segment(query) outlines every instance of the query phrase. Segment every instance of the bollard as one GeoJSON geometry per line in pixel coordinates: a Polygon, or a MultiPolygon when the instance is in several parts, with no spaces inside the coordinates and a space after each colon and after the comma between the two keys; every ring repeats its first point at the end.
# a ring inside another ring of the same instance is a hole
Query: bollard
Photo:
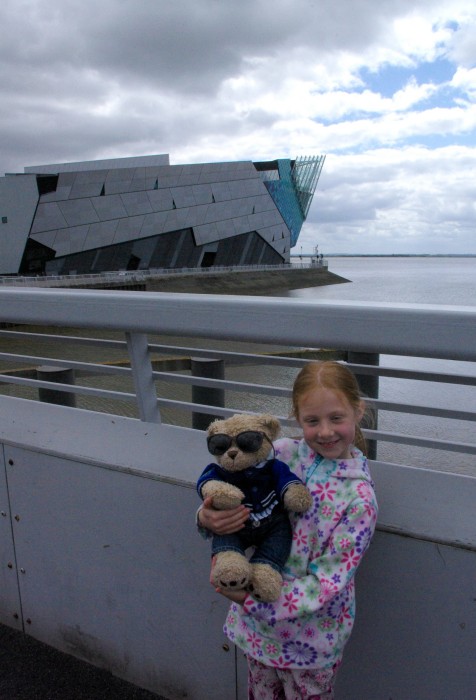
{"type": "MultiPolygon", "coordinates": [[[[39,380],[57,383],[74,385],[75,381],[74,370],[70,368],[57,367],[53,366],[42,366],[37,368],[37,379],[39,380]]],[[[43,402],[52,403],[72,407],[76,407],[76,398],[74,393],[39,387],[39,400],[43,402]]]]}
{"type": "MultiPolygon", "coordinates": [[[[371,398],[378,398],[379,392],[379,377],[374,375],[360,374],[359,375],[357,369],[354,373],[359,384],[362,394],[371,398]]],[[[379,353],[373,353],[353,352],[349,351],[347,354],[347,361],[352,364],[357,364],[379,366],[379,353]]],[[[377,429],[378,421],[378,410],[371,408],[369,417],[364,417],[362,424],[362,428],[377,429]]],[[[377,456],[377,442],[374,440],[367,440],[368,450],[367,458],[375,460],[377,456]]]]}
{"type": "MultiPolygon", "coordinates": [[[[220,360],[191,357],[191,370],[192,376],[219,379],[224,379],[224,361],[220,360]]],[[[198,386],[192,385],[192,402],[202,404],[213,406],[224,407],[225,403],[224,389],[198,386]]],[[[206,430],[210,423],[218,416],[199,412],[193,412],[192,417],[192,427],[201,430],[206,430]]]]}

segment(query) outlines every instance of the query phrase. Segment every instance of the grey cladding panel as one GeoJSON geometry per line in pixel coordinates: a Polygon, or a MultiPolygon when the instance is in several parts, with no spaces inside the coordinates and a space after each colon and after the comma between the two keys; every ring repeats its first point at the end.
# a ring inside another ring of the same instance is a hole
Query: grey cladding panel
{"type": "Polygon", "coordinates": [[[149,199],[146,192],[132,192],[123,194],[121,196],[122,201],[128,216],[132,216],[140,214],[145,214],[152,213],[153,210],[149,199]]]}
{"type": "Polygon", "coordinates": [[[132,180],[134,172],[131,168],[116,168],[108,171],[106,179],[106,184],[114,182],[122,181],[123,182],[132,180]]]}
{"type": "Polygon", "coordinates": [[[58,201],[68,199],[69,195],[71,191],[71,186],[64,186],[60,187],[58,186],[54,192],[50,192],[41,196],[40,200],[43,204],[43,202],[47,202],[58,201]]]}
{"type": "Polygon", "coordinates": [[[85,245],[89,230],[95,226],[98,226],[98,224],[94,224],[90,226],[71,227],[68,231],[70,238],[70,252],[73,253],[82,251],[85,245]]]}
{"type": "Polygon", "coordinates": [[[140,237],[140,233],[144,222],[144,216],[138,216],[119,220],[114,238],[114,244],[123,241],[136,239],[140,237]]]}
{"type": "Polygon", "coordinates": [[[88,249],[98,247],[105,245],[112,244],[118,224],[118,219],[109,221],[92,224],[89,228],[89,232],[83,243],[83,248],[88,249]]]}
{"type": "Polygon", "coordinates": [[[167,216],[167,212],[160,212],[144,216],[142,226],[140,230],[140,236],[145,237],[152,236],[163,233],[167,216]]]}
{"type": "Polygon", "coordinates": [[[199,205],[192,207],[188,209],[187,222],[187,227],[194,227],[206,223],[207,219],[207,214],[208,210],[211,205],[206,204],[204,205],[199,205]]]}
{"type": "Polygon", "coordinates": [[[211,223],[200,226],[194,228],[194,232],[195,238],[197,245],[203,245],[212,242],[216,241],[219,237],[216,223],[211,223]]]}
{"type": "Polygon", "coordinates": [[[249,232],[250,228],[249,221],[247,216],[238,217],[233,219],[232,221],[235,231],[237,235],[249,232]]]}
{"type": "Polygon", "coordinates": [[[159,212],[160,211],[165,211],[173,209],[173,201],[171,193],[169,188],[155,190],[149,191],[148,190],[147,195],[149,200],[153,211],[159,212]]]}
{"type": "Polygon", "coordinates": [[[58,205],[69,226],[81,225],[88,223],[94,223],[99,221],[99,217],[90,200],[88,199],[84,199],[80,200],[70,200],[59,202],[58,205]]]}
{"type": "Polygon", "coordinates": [[[173,188],[170,190],[174,202],[177,208],[178,209],[186,207],[191,207],[196,205],[196,201],[194,196],[193,189],[190,185],[186,187],[173,188]]]}
{"type": "Polygon", "coordinates": [[[40,203],[38,206],[31,230],[31,233],[39,233],[37,232],[52,230],[66,227],[68,222],[62,211],[57,203],[52,202],[50,203],[40,203]]]}
{"type": "Polygon", "coordinates": [[[123,201],[120,195],[110,195],[108,196],[97,197],[92,200],[92,204],[97,214],[99,220],[103,221],[118,218],[127,217],[128,214],[124,206],[123,201]]]}
{"type": "Polygon", "coordinates": [[[208,204],[213,202],[213,194],[212,189],[210,185],[193,185],[192,188],[196,204],[208,204]]]}
{"type": "Polygon", "coordinates": [[[91,197],[95,197],[100,195],[104,185],[103,181],[97,182],[92,182],[78,183],[77,180],[73,186],[72,186],[69,197],[71,199],[77,199],[91,197]]]}
{"type": "Polygon", "coordinates": [[[225,201],[232,199],[232,195],[230,190],[229,183],[218,183],[214,182],[210,185],[213,195],[216,202],[225,201]]]}
{"type": "Polygon", "coordinates": [[[100,170],[91,170],[81,171],[77,172],[75,177],[74,186],[82,184],[104,183],[108,175],[109,171],[105,169],[100,170]]]}
{"type": "Polygon", "coordinates": [[[57,229],[52,231],[47,231],[32,235],[33,239],[51,248],[54,248],[54,243],[57,233],[57,229]]]}
{"type": "Polygon", "coordinates": [[[131,185],[132,179],[124,180],[109,181],[105,183],[105,195],[109,195],[126,193],[131,191],[131,185]]]}

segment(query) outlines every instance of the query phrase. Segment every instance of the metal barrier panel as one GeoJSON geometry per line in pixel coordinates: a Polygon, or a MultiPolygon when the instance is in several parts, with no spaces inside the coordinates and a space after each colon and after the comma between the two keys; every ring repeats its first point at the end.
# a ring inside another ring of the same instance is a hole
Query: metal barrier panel
{"type": "MultiPolygon", "coordinates": [[[[227,606],[208,585],[209,544],[198,537],[192,517],[199,502],[193,485],[208,457],[203,432],[50,405],[5,398],[0,399],[0,441],[4,446],[9,495],[12,506],[15,550],[24,627],[27,634],[173,700],[187,696],[197,700],[246,700],[246,668],[241,654],[221,634],[227,606]]],[[[476,654],[474,588],[476,577],[476,512],[472,506],[476,498],[476,478],[375,464],[374,475],[380,506],[378,532],[357,576],[357,626],[344,659],[336,700],[427,698],[449,700],[451,683],[459,690],[455,697],[467,698],[476,681],[473,659],[476,654]],[[453,539],[453,544],[440,541],[445,535],[453,539]]],[[[11,552],[2,536],[1,572],[11,552]]]]}
{"type": "Polygon", "coordinates": [[[381,532],[377,532],[357,575],[357,614],[355,627],[345,653],[336,688],[336,700],[452,700],[473,698],[476,686],[476,636],[474,632],[476,625],[475,584],[476,578],[476,552],[381,532]]]}
{"type": "MultiPolygon", "coordinates": [[[[225,647],[222,626],[227,606],[225,600],[219,600],[208,583],[210,555],[209,543],[200,538],[194,525],[194,513],[200,501],[181,463],[189,459],[188,473],[198,470],[207,453],[201,433],[193,431],[162,431],[160,426],[124,419],[116,423],[96,414],[79,416],[70,408],[71,423],[63,419],[56,440],[47,435],[46,423],[35,450],[27,416],[24,426],[30,446],[5,445],[10,498],[18,518],[13,521],[18,578],[25,632],[46,643],[173,700],[186,697],[196,700],[221,700],[235,697],[235,655],[233,645],[225,647]],[[92,425],[98,429],[104,443],[87,444],[92,425]],[[103,462],[107,450],[116,461],[103,462]],[[71,454],[61,455],[69,441],[71,454]]],[[[62,407],[38,404],[36,412],[46,410],[50,420],[62,407]]],[[[2,606],[2,622],[11,624],[10,606],[2,606]]],[[[10,552],[2,552],[1,571],[10,552]]]]}

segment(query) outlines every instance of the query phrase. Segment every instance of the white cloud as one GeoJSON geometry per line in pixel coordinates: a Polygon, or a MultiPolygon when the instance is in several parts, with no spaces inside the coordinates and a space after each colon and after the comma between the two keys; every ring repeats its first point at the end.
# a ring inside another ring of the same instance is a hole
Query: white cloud
{"type": "Polygon", "coordinates": [[[455,246],[470,246],[474,236],[476,214],[473,183],[467,177],[468,172],[476,168],[476,155],[473,149],[464,147],[449,147],[433,150],[411,147],[400,150],[380,149],[364,155],[349,155],[328,157],[321,179],[321,186],[316,196],[309,226],[298,243],[307,251],[318,242],[323,253],[346,253],[356,237],[360,242],[358,250],[369,253],[396,253],[455,252],[455,246]]]}
{"type": "Polygon", "coordinates": [[[469,185],[474,179],[475,119],[476,7],[473,0],[380,0],[334,0],[331,4],[315,0],[243,0],[239,3],[216,0],[176,0],[172,3],[149,0],[50,0],[47,6],[37,0],[4,0],[0,7],[3,40],[0,46],[0,137],[2,142],[0,172],[21,171],[26,164],[169,152],[173,163],[328,154],[313,206],[298,245],[319,239],[328,251],[337,247],[343,252],[411,247],[411,252],[435,248],[476,252],[473,228],[475,213],[469,185]],[[452,61],[453,75],[442,80],[432,61],[452,61]],[[393,84],[378,85],[389,68],[393,70],[393,84]],[[425,78],[418,78],[422,66],[425,78]]]}

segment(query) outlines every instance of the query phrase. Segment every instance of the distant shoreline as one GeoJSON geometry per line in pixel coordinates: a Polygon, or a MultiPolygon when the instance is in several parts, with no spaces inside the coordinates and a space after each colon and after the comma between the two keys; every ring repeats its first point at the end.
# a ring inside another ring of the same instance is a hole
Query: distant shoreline
{"type": "MultiPolygon", "coordinates": [[[[472,258],[476,257],[476,254],[426,254],[422,253],[420,254],[326,254],[324,258],[354,258],[358,257],[367,258],[421,258],[425,257],[436,258],[472,258]]],[[[300,255],[290,256],[293,257],[301,257],[300,255]]]]}

